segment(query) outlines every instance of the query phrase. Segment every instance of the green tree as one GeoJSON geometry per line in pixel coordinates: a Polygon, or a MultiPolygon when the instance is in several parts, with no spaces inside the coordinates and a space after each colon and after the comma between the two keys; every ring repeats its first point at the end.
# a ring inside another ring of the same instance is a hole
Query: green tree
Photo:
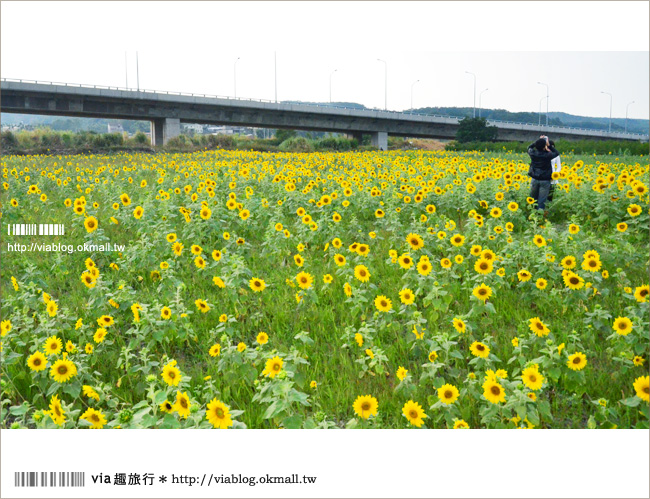
{"type": "Polygon", "coordinates": [[[275,131],[275,136],[274,136],[276,144],[280,144],[286,140],[296,136],[297,134],[295,130],[291,130],[279,129],[275,131]]]}
{"type": "Polygon", "coordinates": [[[471,118],[467,117],[459,122],[459,127],[456,136],[456,140],[461,143],[474,142],[483,142],[496,141],[498,134],[498,128],[495,126],[488,126],[486,118],[471,118]]]}

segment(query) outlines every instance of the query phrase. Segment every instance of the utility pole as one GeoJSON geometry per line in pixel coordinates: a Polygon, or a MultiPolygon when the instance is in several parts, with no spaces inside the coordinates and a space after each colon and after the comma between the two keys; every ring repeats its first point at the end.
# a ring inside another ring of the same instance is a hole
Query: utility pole
{"type": "Polygon", "coordinates": [[[479,119],[481,116],[481,112],[482,106],[481,101],[482,103],[482,94],[488,90],[488,88],[487,88],[480,92],[479,97],[479,119]]]}
{"type": "Polygon", "coordinates": [[[628,109],[630,105],[635,103],[635,101],[632,101],[626,105],[626,110],[625,127],[625,133],[627,133],[628,114],[628,109]]]}
{"type": "Polygon", "coordinates": [[[236,100],[237,96],[237,82],[236,67],[237,63],[240,59],[240,57],[239,57],[235,60],[234,65],[234,97],[236,100]]]}
{"type": "Polygon", "coordinates": [[[538,121],[538,126],[541,126],[541,106],[542,102],[546,99],[546,97],[542,97],[539,102],[539,106],[538,121]]]}
{"type": "Polygon", "coordinates": [[[413,88],[416,83],[420,82],[420,80],[417,80],[411,84],[411,93],[410,106],[411,112],[413,109],[413,88]]]}
{"type": "Polygon", "coordinates": [[[387,62],[381,59],[376,59],[379,61],[384,63],[385,67],[385,111],[387,111],[387,62]]]}
{"type": "Polygon", "coordinates": [[[612,94],[608,92],[601,91],[602,94],[606,94],[609,95],[610,99],[610,108],[609,127],[609,133],[611,133],[612,115],[612,100],[613,102],[612,94]]]}
{"type": "Polygon", "coordinates": [[[546,86],[547,91],[546,100],[546,126],[548,126],[548,121],[549,117],[548,115],[549,109],[548,111],[549,101],[549,85],[545,83],[539,82],[537,82],[538,84],[546,86]]]}
{"type": "Polygon", "coordinates": [[[464,72],[471,75],[472,75],[474,79],[474,83],[473,102],[473,117],[476,118],[476,76],[474,73],[467,71],[464,72]]]}
{"type": "Polygon", "coordinates": [[[330,73],[329,84],[329,99],[330,105],[332,102],[332,77],[334,73],[338,71],[337,68],[330,73]]]}

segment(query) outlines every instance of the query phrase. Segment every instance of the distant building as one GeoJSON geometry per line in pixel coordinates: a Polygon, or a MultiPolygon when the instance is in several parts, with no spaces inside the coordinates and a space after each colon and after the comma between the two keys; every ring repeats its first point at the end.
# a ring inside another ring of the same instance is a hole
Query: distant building
{"type": "Polygon", "coordinates": [[[108,133],[124,133],[123,125],[120,123],[109,123],[108,126],[108,133]]]}
{"type": "Polygon", "coordinates": [[[203,134],[204,132],[204,125],[200,124],[184,124],[181,126],[185,129],[183,130],[192,131],[197,134],[203,134]]]}

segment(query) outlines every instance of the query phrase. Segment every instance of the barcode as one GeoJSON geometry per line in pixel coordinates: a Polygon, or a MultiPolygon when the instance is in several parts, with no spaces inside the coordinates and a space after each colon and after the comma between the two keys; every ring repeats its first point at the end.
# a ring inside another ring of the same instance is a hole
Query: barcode
{"type": "Polygon", "coordinates": [[[85,472],[15,472],[15,487],[85,487],[85,472]]]}
{"type": "Polygon", "coordinates": [[[35,235],[64,235],[65,231],[64,224],[8,224],[8,235],[24,236],[35,235]]]}

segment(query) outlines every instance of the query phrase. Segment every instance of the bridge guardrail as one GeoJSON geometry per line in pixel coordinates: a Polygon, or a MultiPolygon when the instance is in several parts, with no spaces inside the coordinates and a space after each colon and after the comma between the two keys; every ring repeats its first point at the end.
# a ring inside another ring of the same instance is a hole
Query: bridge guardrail
{"type": "MultiPolygon", "coordinates": [[[[259,99],[223,96],[207,94],[198,94],[186,92],[165,91],[146,89],[136,89],[125,87],[86,84],[23,79],[1,78],[0,81],[57,85],[81,88],[90,88],[133,92],[150,93],[195,97],[212,98],[253,102],[270,103],[283,103],[265,99],[259,99]]],[[[327,108],[366,111],[376,111],[400,115],[407,115],[462,120],[464,117],[413,112],[409,111],[386,111],[378,109],[361,109],[354,107],[331,105],[327,105],[312,103],[307,104],[297,103],[289,103],[291,104],[327,108]]],[[[591,132],[595,131],[602,132],[606,134],[615,134],[626,135],[631,137],[648,138],[648,136],[643,134],[628,132],[608,132],[603,130],[577,127],[550,125],[536,125],[532,123],[515,122],[498,120],[486,120],[490,123],[501,123],[505,124],[537,126],[555,130],[559,132],[563,130],[570,130],[591,132]]]]}

